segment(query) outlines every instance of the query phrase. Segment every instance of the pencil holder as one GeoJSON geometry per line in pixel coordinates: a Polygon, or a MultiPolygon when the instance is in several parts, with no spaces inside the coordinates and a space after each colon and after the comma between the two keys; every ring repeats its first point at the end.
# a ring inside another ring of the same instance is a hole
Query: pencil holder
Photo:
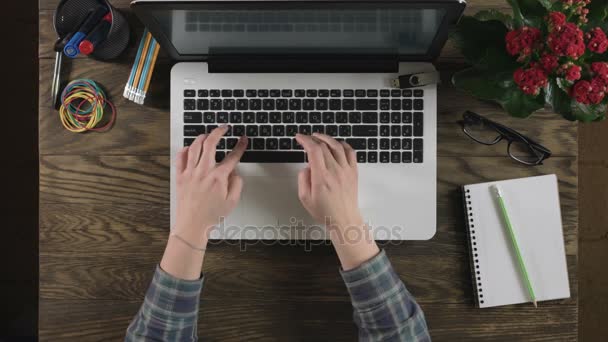
{"type": "Polygon", "coordinates": [[[106,6],[111,14],[111,25],[107,34],[106,38],[99,43],[90,54],[90,56],[100,60],[109,60],[117,57],[127,48],[130,37],[130,31],[128,23],[123,14],[115,8],[107,0],[62,0],[59,4],[54,15],[54,21],[55,29],[60,39],[65,37],[78,29],[80,24],[84,21],[92,10],[102,5],[106,6]]]}

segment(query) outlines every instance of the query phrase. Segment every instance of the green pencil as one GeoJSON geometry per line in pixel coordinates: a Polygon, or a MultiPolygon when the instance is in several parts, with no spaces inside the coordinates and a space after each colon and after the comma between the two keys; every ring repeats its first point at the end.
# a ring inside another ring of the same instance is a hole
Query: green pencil
{"type": "Polygon", "coordinates": [[[520,250],[508,215],[506,207],[501,191],[497,185],[493,185],[491,188],[493,189],[501,209],[502,215],[507,227],[508,234],[516,254],[520,270],[525,282],[529,294],[534,306],[537,307],[537,303],[534,291],[527,272],[523,258],[522,258],[520,250]]]}

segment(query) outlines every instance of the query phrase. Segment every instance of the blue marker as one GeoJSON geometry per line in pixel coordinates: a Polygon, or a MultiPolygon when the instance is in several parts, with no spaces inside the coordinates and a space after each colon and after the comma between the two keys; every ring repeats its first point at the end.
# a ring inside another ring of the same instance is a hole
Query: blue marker
{"type": "Polygon", "coordinates": [[[75,58],[80,52],[79,49],[79,45],[86,37],[89,32],[102,20],[105,15],[109,12],[107,8],[103,6],[99,6],[90,13],[82,24],[74,34],[65,46],[63,51],[65,55],[71,58],[75,58]]]}

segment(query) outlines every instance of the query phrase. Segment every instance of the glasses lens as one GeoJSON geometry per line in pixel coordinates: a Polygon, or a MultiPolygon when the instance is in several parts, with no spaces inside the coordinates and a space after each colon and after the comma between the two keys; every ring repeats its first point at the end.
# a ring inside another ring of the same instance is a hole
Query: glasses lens
{"type": "Polygon", "coordinates": [[[499,141],[500,135],[493,127],[484,123],[484,121],[478,120],[466,120],[464,124],[464,128],[469,135],[474,139],[481,143],[486,144],[494,144],[499,141]]]}
{"type": "Polygon", "coordinates": [[[542,158],[542,154],[531,147],[528,143],[518,140],[514,140],[509,144],[508,151],[509,155],[514,159],[525,164],[536,165],[542,158]]]}

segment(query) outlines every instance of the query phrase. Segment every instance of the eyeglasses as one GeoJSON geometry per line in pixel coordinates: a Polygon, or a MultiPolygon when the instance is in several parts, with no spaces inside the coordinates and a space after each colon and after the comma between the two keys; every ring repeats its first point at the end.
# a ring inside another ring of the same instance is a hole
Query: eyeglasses
{"type": "Polygon", "coordinates": [[[540,165],[543,161],[551,156],[550,150],[527,137],[512,129],[485,118],[478,114],[468,111],[463,114],[463,120],[459,121],[465,134],[478,143],[486,145],[494,145],[504,139],[508,141],[507,154],[514,160],[526,165],[540,165]]]}

